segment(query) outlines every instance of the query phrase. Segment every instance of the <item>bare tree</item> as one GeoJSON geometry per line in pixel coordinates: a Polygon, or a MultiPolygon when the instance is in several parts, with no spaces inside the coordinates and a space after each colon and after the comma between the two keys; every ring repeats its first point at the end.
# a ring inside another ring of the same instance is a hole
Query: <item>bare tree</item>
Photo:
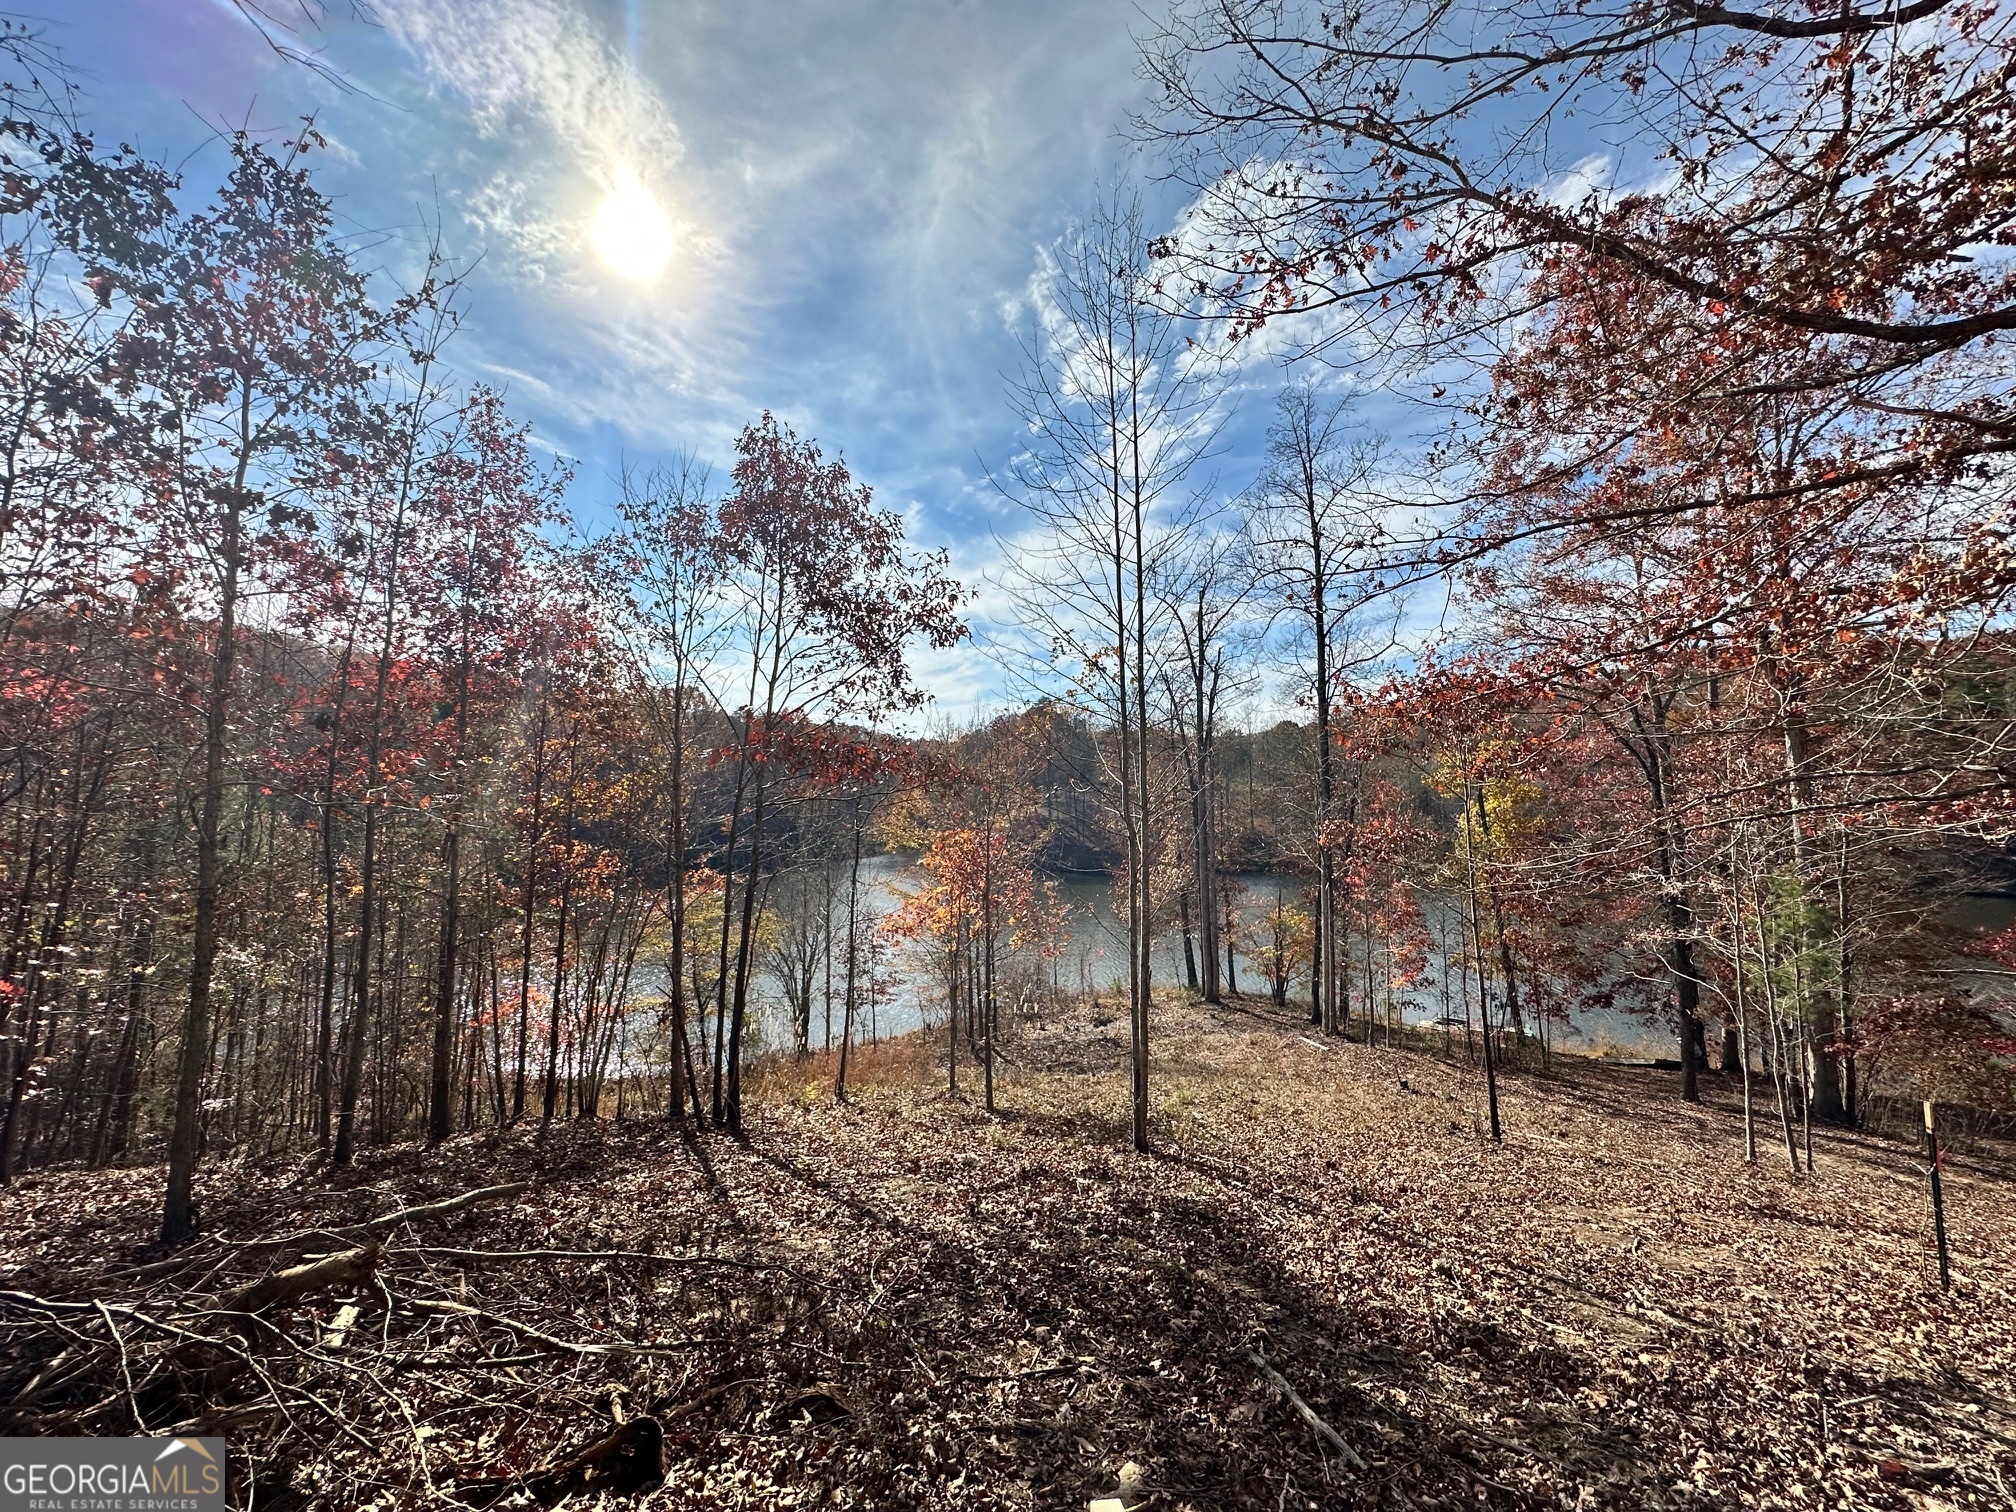
{"type": "Polygon", "coordinates": [[[1382,656],[1393,645],[1392,626],[1371,627],[1363,610],[1378,583],[1367,574],[1379,543],[1382,502],[1373,487],[1381,456],[1379,445],[1354,430],[1346,400],[1329,400],[1307,382],[1285,388],[1269,436],[1265,463],[1244,501],[1255,579],[1292,628],[1284,647],[1291,659],[1293,682],[1314,713],[1314,788],[1309,839],[1319,880],[1311,1016],[1329,1034],[1341,1033],[1348,1015],[1348,996],[1340,1007],[1340,966],[1337,946],[1338,862],[1347,861],[1356,800],[1355,784],[1340,794],[1335,709],[1338,680],[1382,656]]]}
{"type": "Polygon", "coordinates": [[[688,919],[687,876],[690,794],[686,758],[695,713],[706,705],[706,673],[723,632],[719,612],[724,571],[712,548],[714,514],[709,470],[688,454],[644,475],[626,476],[618,508],[624,528],[600,546],[606,562],[619,573],[612,585],[622,600],[614,622],[631,641],[630,667],[651,692],[645,701],[664,749],[666,878],[669,930],[666,958],[667,994],[668,1116],[683,1120],[689,1095],[697,1121],[703,1106],[690,1063],[685,962],[688,919]]]}
{"type": "Polygon", "coordinates": [[[1121,189],[1106,195],[1049,250],[1033,286],[1035,317],[1011,398],[1032,439],[1009,476],[1044,540],[1019,565],[1018,597],[1028,626],[1047,646],[1047,657],[1113,733],[1101,751],[1125,844],[1132,1088],[1132,1135],[1136,1149],[1148,1148],[1147,1092],[1152,926],[1150,879],[1158,848],[1146,741],[1151,652],[1159,610],[1151,589],[1183,505],[1178,489],[1208,450],[1220,424],[1212,356],[1191,339],[1183,315],[1168,308],[1150,282],[1148,247],[1138,195],[1121,189]]]}
{"type": "Polygon", "coordinates": [[[1222,939],[1217,826],[1218,740],[1227,703],[1250,682],[1249,636],[1243,633],[1254,593],[1250,562],[1222,536],[1197,534],[1168,558],[1156,586],[1173,653],[1161,675],[1187,789],[1192,889],[1182,908],[1187,951],[1194,900],[1197,944],[1192,985],[1206,1002],[1222,1001],[1222,939]]]}

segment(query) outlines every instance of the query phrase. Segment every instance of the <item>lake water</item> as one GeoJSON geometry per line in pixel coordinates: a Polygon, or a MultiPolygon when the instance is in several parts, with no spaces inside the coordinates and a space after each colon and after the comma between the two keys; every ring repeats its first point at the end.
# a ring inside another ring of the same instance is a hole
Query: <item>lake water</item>
{"type": "MultiPolygon", "coordinates": [[[[1057,961],[1039,968],[1044,985],[1068,994],[1094,992],[1124,997],[1126,942],[1123,896],[1118,913],[1111,879],[1081,876],[1052,879],[1069,911],[1069,942],[1057,961]]],[[[894,983],[856,1023],[862,1039],[885,1037],[944,1022],[944,988],[930,947],[889,946],[885,966],[894,983]]],[[[1431,946],[1424,976],[1396,998],[1402,1020],[1416,1026],[1466,1017],[1465,988],[1472,994],[1466,1013],[1475,1017],[1474,983],[1449,970],[1442,943],[1455,950],[1463,938],[1460,917],[1450,901],[1431,898],[1426,902],[1431,946]]],[[[1670,1057],[1677,1054],[1674,1030],[1661,1015],[1598,1008],[1577,1012],[1567,1022],[1548,1025],[1550,1043],[1570,1053],[1670,1057]]],[[[865,920],[888,913],[928,880],[910,857],[887,855],[862,859],[862,907],[865,920]]],[[[1295,877],[1245,876],[1236,878],[1238,914],[1255,937],[1257,924],[1278,897],[1290,903],[1304,903],[1308,880],[1295,877]]],[[[1948,923],[1970,934],[2006,928],[2016,916],[2016,898],[1968,895],[1951,900],[1945,911],[1948,923]]],[[[765,1043],[789,1045],[789,1022],[777,977],[766,972],[756,982],[765,1043]]],[[[1150,963],[1156,984],[1177,987],[1186,983],[1182,936],[1174,926],[1156,939],[1150,963]]],[[[1003,1011],[1039,973],[1038,962],[1010,956],[998,962],[1003,1011]]],[[[1246,995],[1265,995],[1266,981],[1255,960],[1235,956],[1237,986],[1246,995]]],[[[836,873],[837,934],[844,950],[846,866],[836,873]]],[[[814,997],[813,1044],[818,1047],[825,1037],[823,1003],[814,997]]],[[[1291,1000],[1307,1006],[1305,983],[1291,989],[1291,1000]]],[[[1353,993],[1354,1018],[1359,1010],[1359,992],[1353,993]]],[[[837,1002],[833,1034],[839,1033],[837,1002]]]]}
{"type": "MultiPolygon", "coordinates": [[[[1069,941],[1058,960],[1047,965],[1011,956],[998,962],[1001,1000],[1009,1005],[1039,973],[1045,986],[1068,994],[1096,992],[1123,997],[1126,962],[1124,896],[1116,912],[1113,882],[1105,877],[1053,878],[1069,917],[1069,941]]],[[[874,1002],[872,1022],[856,1022],[861,1038],[889,1036],[944,1022],[944,990],[929,949],[896,945],[886,959],[895,985],[874,1002]]],[[[1636,1056],[1673,1053],[1671,1030],[1653,1018],[1615,1010],[1580,1014],[1570,1024],[1550,1026],[1550,1037],[1561,1049],[1589,1053],[1605,1050],[1636,1056]]],[[[1444,903],[1429,901],[1431,950],[1422,980],[1396,996],[1402,1020],[1415,1026],[1464,1015],[1464,983],[1447,974],[1440,942],[1445,934],[1453,950],[1462,936],[1456,914],[1444,903]]],[[[900,907],[905,897],[929,881],[910,857],[888,855],[863,858],[861,873],[863,915],[876,918],[900,907]]],[[[1303,904],[1308,881],[1299,877],[1238,876],[1236,910],[1253,939],[1258,923],[1277,900],[1303,904]]],[[[1181,986],[1187,981],[1181,932],[1174,926],[1156,938],[1151,957],[1152,978],[1161,986],[1181,986]]],[[[789,1044],[789,1022],[779,981],[767,971],[755,985],[764,1007],[763,1034],[767,1045],[789,1044]]],[[[1247,995],[1263,995],[1269,990],[1256,960],[1235,952],[1236,984],[1247,995]]],[[[845,865],[837,873],[839,920],[836,926],[844,950],[845,865]]],[[[823,1003],[814,998],[813,1044],[823,1041],[823,1003]]],[[[1291,1001],[1308,1002],[1306,981],[1291,987],[1291,1001]]]]}

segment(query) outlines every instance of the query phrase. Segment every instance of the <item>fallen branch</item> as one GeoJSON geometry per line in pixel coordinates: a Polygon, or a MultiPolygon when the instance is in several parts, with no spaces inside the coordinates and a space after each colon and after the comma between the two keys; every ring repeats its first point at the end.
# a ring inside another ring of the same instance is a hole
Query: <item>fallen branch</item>
{"type": "Polygon", "coordinates": [[[757,1383],[755,1378],[745,1378],[716,1384],[669,1408],[659,1411],[655,1414],[661,1423],[667,1425],[692,1414],[705,1405],[740,1387],[757,1383]]]}
{"type": "Polygon", "coordinates": [[[626,1260],[672,1265],[709,1265],[753,1271],[781,1271],[795,1274],[790,1267],[770,1262],[749,1261],[714,1255],[674,1255],[643,1251],[544,1249],[522,1250],[487,1250],[434,1246],[414,1246],[400,1252],[476,1261],[511,1261],[541,1259],[593,1260],[626,1260]]]}
{"type": "Polygon", "coordinates": [[[705,1341],[694,1341],[676,1346],[658,1345],[586,1343],[564,1340],[548,1334],[528,1324],[458,1302],[427,1299],[403,1299],[401,1304],[422,1312],[469,1318],[498,1326],[549,1352],[577,1356],[611,1356],[678,1357],[705,1341]]]}
{"type": "Polygon", "coordinates": [[[1497,1434],[1472,1423],[1461,1424],[1461,1431],[1490,1444],[1522,1454],[1546,1464],[1565,1469],[1569,1468],[1568,1463],[1559,1457],[1525,1442],[1497,1434]]]}
{"type": "Polygon", "coordinates": [[[1056,1364],[1003,1374],[966,1373],[957,1378],[965,1381],[992,1384],[1047,1378],[1068,1374],[1075,1374],[1087,1369],[1091,1361],[1072,1360],[1056,1364]]]}
{"type": "Polygon", "coordinates": [[[1365,1463],[1340,1434],[1315,1412],[1282,1375],[1259,1352],[1248,1350],[1247,1358],[1289,1402],[1308,1425],[1335,1448],[1343,1459],[1357,1469],[1366,1469],[1365,1463]]]}
{"type": "Polygon", "coordinates": [[[64,1348],[44,1363],[33,1377],[11,1397],[5,1405],[6,1410],[16,1410],[31,1407],[39,1397],[53,1390],[61,1381],[61,1372],[73,1359],[77,1346],[73,1344],[64,1348]]]}
{"type": "Polygon", "coordinates": [[[361,1223],[299,1230],[283,1235],[234,1242],[231,1247],[240,1251],[272,1250],[319,1239],[354,1242],[376,1237],[402,1225],[430,1221],[454,1215],[474,1207],[515,1197],[530,1189],[532,1182],[518,1181],[474,1190],[449,1198],[399,1209],[361,1223]]]}
{"type": "MultiPolygon", "coordinates": [[[[354,1230],[359,1237],[384,1231],[404,1223],[416,1223],[447,1217],[473,1207],[518,1196],[531,1188],[531,1181],[520,1181],[473,1190],[448,1199],[401,1209],[356,1226],[354,1230]]],[[[346,1234],[352,1230],[337,1230],[346,1234]]]]}
{"type": "MultiPolygon", "coordinates": [[[[61,1316],[92,1313],[110,1327],[115,1313],[136,1325],[178,1341],[183,1348],[206,1348],[218,1351],[258,1376],[278,1408],[285,1414],[282,1385],[274,1381],[251,1351],[237,1341],[204,1334],[141,1312],[128,1305],[100,1301],[64,1302],[16,1290],[0,1290],[0,1307],[35,1313],[52,1321],[61,1316]]],[[[289,1383],[283,1390],[311,1404],[338,1429],[368,1451],[376,1447],[324,1402],[303,1387],[289,1383]]],[[[119,1347],[124,1348],[124,1339],[118,1339],[119,1347]]]]}
{"type": "Polygon", "coordinates": [[[94,1299],[94,1304],[103,1319],[117,1350],[121,1377],[127,1400],[136,1428],[143,1434],[147,1431],[145,1417],[139,1403],[132,1376],[126,1343],[119,1331],[109,1309],[103,1301],[94,1299]]]}
{"type": "Polygon", "coordinates": [[[282,1270],[214,1298],[206,1306],[206,1311],[251,1314],[286,1305],[308,1295],[335,1287],[360,1285],[373,1278],[380,1252],[379,1245],[372,1243],[282,1270]]]}
{"type": "Polygon", "coordinates": [[[117,1303],[104,1304],[97,1301],[71,1302],[44,1298],[17,1290],[0,1290],[0,1306],[41,1314],[49,1318],[86,1313],[102,1316],[107,1311],[121,1315],[142,1326],[179,1340],[216,1346],[229,1352],[244,1353],[230,1341],[217,1338],[155,1318],[128,1305],[117,1303]]]}

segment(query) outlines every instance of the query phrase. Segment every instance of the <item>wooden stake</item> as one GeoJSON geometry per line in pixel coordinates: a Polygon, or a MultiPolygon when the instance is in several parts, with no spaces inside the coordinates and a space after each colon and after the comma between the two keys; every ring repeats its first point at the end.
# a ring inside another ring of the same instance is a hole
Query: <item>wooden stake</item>
{"type": "MultiPolygon", "coordinates": [[[[1477,893],[1475,848],[1477,840],[1474,834],[1465,834],[1471,841],[1468,847],[1468,886],[1472,936],[1475,947],[1482,1026],[1482,1040],[1491,1138],[1496,1143],[1502,1143],[1490,1002],[1483,958],[1484,947],[1477,893]]],[[[1484,800],[1480,786],[1475,793],[1477,811],[1481,814],[1484,800]]],[[[1466,811],[1465,824],[1468,833],[1471,819],[1466,811]]]]}
{"type": "Polygon", "coordinates": [[[1950,1290],[1950,1268],[1940,1172],[1940,1153],[1936,1130],[1935,1103],[1928,1099],[1923,1104],[1923,1117],[1929,1160],[1928,1172],[1941,1286],[1942,1290],[1950,1290]]]}

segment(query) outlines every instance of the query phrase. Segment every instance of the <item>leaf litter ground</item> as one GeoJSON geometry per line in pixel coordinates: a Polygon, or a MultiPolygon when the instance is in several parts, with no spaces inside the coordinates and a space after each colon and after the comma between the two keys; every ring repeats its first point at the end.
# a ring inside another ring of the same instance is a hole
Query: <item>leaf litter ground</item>
{"type": "Polygon", "coordinates": [[[1703,1106],[1678,1104],[1671,1075],[1569,1060],[1503,1077],[1504,1146],[1482,1137],[1482,1077],[1461,1055],[1319,1042],[1298,1019],[1253,1004],[1217,1009],[1166,1002],[1155,1008],[1154,1155],[1128,1149],[1124,1022],[1079,1009],[1004,1046],[995,1115],[978,1107],[976,1068],[947,1096],[940,1047],[916,1039],[864,1054],[851,1103],[831,1105],[818,1063],[777,1066],[756,1089],[745,1139],[684,1135],[655,1119],[466,1135],[438,1151],[376,1149],[335,1179],[294,1158],[207,1167],[200,1186],[205,1239],[169,1258],[150,1249],[160,1171],[41,1170],[0,1194],[0,1392],[12,1433],[225,1432],[242,1471],[233,1500],[269,1508],[461,1505],[675,1508],[1083,1508],[1103,1498],[1164,1509],[1331,1507],[2016,1508],[2016,1190],[2004,1146],[1976,1139],[1945,1169],[1955,1285],[1936,1289],[1922,1160],[1907,1146],[1845,1131],[1816,1134],[1817,1176],[1792,1178],[1760,1098],[1760,1162],[1744,1165],[1737,1085],[1714,1077],[1703,1106]],[[246,1317],[232,1289],[332,1254],[366,1273],[246,1317]],[[447,1214],[370,1227],[375,1216],[519,1180],[530,1187],[447,1214]],[[1313,1428],[1260,1362],[1330,1431],[1313,1428]]]}

